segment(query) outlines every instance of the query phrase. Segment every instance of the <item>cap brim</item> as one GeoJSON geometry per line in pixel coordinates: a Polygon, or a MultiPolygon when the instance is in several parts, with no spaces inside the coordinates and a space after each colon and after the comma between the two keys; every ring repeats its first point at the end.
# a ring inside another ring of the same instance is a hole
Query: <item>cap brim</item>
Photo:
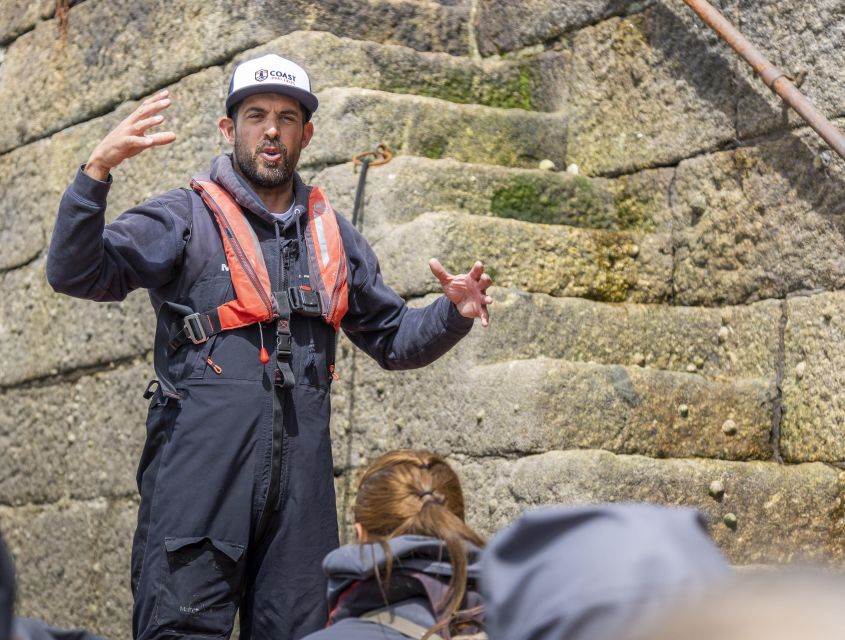
{"type": "Polygon", "coordinates": [[[228,96],[225,104],[227,114],[233,106],[248,97],[252,95],[271,93],[290,96],[298,100],[311,115],[317,110],[319,102],[315,95],[303,89],[295,87],[274,83],[263,85],[252,85],[239,89],[228,96]]]}

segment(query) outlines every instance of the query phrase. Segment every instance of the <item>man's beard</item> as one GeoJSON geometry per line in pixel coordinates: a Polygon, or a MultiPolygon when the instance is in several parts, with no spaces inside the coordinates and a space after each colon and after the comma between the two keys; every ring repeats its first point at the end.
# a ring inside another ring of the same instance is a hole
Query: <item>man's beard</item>
{"type": "Polygon", "coordinates": [[[255,185],[262,188],[273,188],[281,186],[289,182],[292,177],[292,171],[287,149],[281,142],[274,143],[265,140],[259,143],[254,151],[247,149],[245,144],[240,140],[236,140],[234,149],[235,159],[241,171],[246,178],[255,185]],[[274,149],[280,153],[280,159],[273,165],[267,165],[259,166],[259,154],[266,149],[274,149]]]}

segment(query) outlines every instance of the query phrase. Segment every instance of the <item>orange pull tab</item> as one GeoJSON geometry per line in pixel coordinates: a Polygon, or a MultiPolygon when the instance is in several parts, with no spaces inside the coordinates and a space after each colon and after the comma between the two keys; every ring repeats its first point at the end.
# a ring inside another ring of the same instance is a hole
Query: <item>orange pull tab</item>
{"type": "Polygon", "coordinates": [[[265,347],[262,346],[260,350],[259,359],[262,364],[265,364],[269,362],[269,355],[265,347]]]}
{"type": "Polygon", "coordinates": [[[211,366],[215,373],[218,375],[222,374],[222,367],[221,367],[215,363],[213,361],[210,356],[208,356],[206,361],[209,366],[211,366]]]}
{"type": "Polygon", "coordinates": [[[335,370],[335,364],[330,364],[329,367],[329,372],[331,377],[333,381],[335,381],[339,380],[339,376],[337,374],[335,370]]]}

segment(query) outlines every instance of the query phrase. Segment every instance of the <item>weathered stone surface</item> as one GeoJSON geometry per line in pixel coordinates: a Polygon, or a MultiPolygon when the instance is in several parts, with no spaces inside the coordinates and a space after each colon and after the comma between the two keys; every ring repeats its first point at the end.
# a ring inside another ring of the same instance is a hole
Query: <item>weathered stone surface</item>
{"type": "MultiPolygon", "coordinates": [[[[264,45],[237,55],[235,63],[268,52],[273,52],[291,55],[307,69],[317,92],[333,87],[353,87],[439,98],[458,103],[471,103],[504,108],[520,108],[529,110],[554,111],[561,108],[565,89],[564,80],[565,61],[563,53],[552,51],[516,60],[489,59],[478,61],[465,57],[433,52],[421,52],[408,47],[338,37],[329,33],[299,31],[276,39],[264,45]]],[[[227,78],[234,68],[234,64],[226,65],[227,78]]]]}
{"type": "Polygon", "coordinates": [[[105,1],[93,0],[72,8],[67,39],[58,36],[54,19],[40,23],[9,46],[0,70],[0,101],[4,106],[8,125],[0,133],[0,151],[4,151],[77,122],[107,112],[123,101],[134,99],[205,67],[219,64],[242,51],[302,28],[327,31],[364,39],[403,44],[419,49],[459,53],[465,51],[464,21],[454,19],[467,14],[462,2],[449,7],[430,0],[372,0],[351,4],[327,0],[317,4],[300,0],[287,4],[283,12],[268,0],[243,4],[215,0],[198,4],[190,0],[105,1]],[[126,30],[104,29],[102,25],[133,25],[126,30]],[[22,92],[19,78],[29,78],[22,92]],[[186,20],[191,23],[190,31],[182,28],[186,20]]]}
{"type": "Polygon", "coordinates": [[[400,95],[361,89],[328,89],[319,93],[321,105],[314,118],[316,133],[310,145],[303,152],[301,159],[303,166],[337,164],[349,161],[354,154],[374,148],[379,142],[385,143],[396,153],[434,158],[448,157],[465,162],[475,162],[535,168],[541,159],[548,158],[559,164],[564,163],[566,140],[566,120],[559,114],[537,113],[514,109],[502,109],[473,105],[461,105],[433,98],[400,95]]]}
{"type": "Polygon", "coordinates": [[[0,5],[0,45],[5,44],[27,31],[33,28],[40,19],[51,16],[56,4],[50,0],[1,0],[0,5]]]}
{"type": "Polygon", "coordinates": [[[804,130],[786,133],[755,146],[699,157],[679,164],[675,186],[678,217],[689,221],[689,226],[675,236],[675,299],[682,304],[738,304],[804,290],[841,288],[845,283],[845,163],[835,161],[826,169],[814,162],[818,145],[815,135],[804,130]]]}
{"type": "Polygon", "coordinates": [[[714,538],[733,563],[743,564],[832,559],[839,562],[843,559],[842,472],[820,464],[788,466],[765,462],[724,462],[693,459],[683,460],[658,460],[636,456],[617,456],[606,452],[588,451],[555,451],[514,461],[502,460],[467,461],[458,465],[467,498],[469,522],[489,533],[506,524],[525,508],[556,503],[579,504],[594,502],[640,501],[697,507],[709,515],[714,538]],[[712,480],[720,480],[725,488],[724,497],[718,502],[707,494],[712,480]],[[731,530],[722,523],[722,517],[730,511],[737,516],[737,529],[731,530]]]}
{"type": "Polygon", "coordinates": [[[625,12],[631,3],[627,0],[571,0],[564,2],[553,0],[529,0],[516,3],[511,0],[480,0],[475,16],[474,25],[479,50],[485,55],[508,52],[547,42],[569,32],[604,18],[625,12]]]}
{"type": "Polygon", "coordinates": [[[603,449],[619,453],[635,453],[657,457],[712,457],[724,459],[771,459],[769,439],[773,416],[774,383],[755,380],[711,381],[697,375],[631,367],[575,363],[546,359],[511,361],[493,365],[469,367],[458,357],[451,357],[438,366],[399,375],[378,370],[374,363],[359,358],[352,421],[358,446],[370,457],[388,449],[422,447],[445,453],[461,453],[473,456],[522,455],[556,449],[603,449]],[[737,433],[730,437],[721,430],[727,418],[737,423],[737,433]]]}
{"type": "Polygon", "coordinates": [[[46,281],[43,258],[31,264],[0,276],[0,287],[7,296],[0,310],[0,386],[8,386],[27,380],[143,354],[151,348],[155,324],[154,314],[145,293],[140,291],[131,294],[125,302],[98,304],[53,293],[46,281]]]}
{"type": "Polygon", "coordinates": [[[734,96],[732,74],[732,52],[682,4],[674,1],[654,4],[641,13],[625,18],[614,18],[577,32],[572,39],[573,67],[567,79],[570,89],[567,111],[569,116],[568,162],[575,162],[587,174],[629,172],[638,168],[671,163],[734,138],[734,96]]]}
{"type": "MultiPolygon", "coordinates": [[[[489,165],[460,163],[450,160],[437,160],[401,155],[385,166],[369,168],[364,195],[364,211],[362,221],[365,237],[376,242],[397,225],[409,222],[423,212],[459,209],[477,215],[491,215],[531,222],[619,230],[669,230],[673,218],[668,199],[672,170],[647,171],[615,180],[592,179],[549,171],[508,169],[489,165]]],[[[314,177],[314,183],[323,186],[336,209],[351,215],[355,191],[359,176],[350,162],[323,170],[314,177]]]]}
{"type": "Polygon", "coordinates": [[[788,301],[788,321],[785,334],[785,354],[783,376],[783,417],[780,446],[784,459],[791,462],[810,461],[845,461],[845,360],[845,294],[838,292],[804,297],[797,297],[788,301]]]}
{"type": "Polygon", "coordinates": [[[62,498],[87,499],[130,496],[136,493],[134,472],[140,456],[145,433],[145,417],[147,402],[141,395],[147,383],[154,375],[151,364],[138,362],[108,371],[44,386],[8,390],[0,394],[0,401],[6,409],[0,416],[0,504],[16,504],[55,502],[62,498]]]}
{"type": "Polygon", "coordinates": [[[559,296],[572,296],[607,301],[655,302],[669,299],[671,260],[667,235],[590,230],[444,212],[425,214],[401,227],[374,245],[381,260],[386,281],[404,296],[417,296],[440,289],[428,271],[427,258],[436,256],[452,273],[460,273],[471,266],[476,259],[483,260],[489,273],[500,285],[559,296]]]}
{"type": "MultiPolygon", "coordinates": [[[[842,114],[843,98],[841,88],[845,82],[845,51],[841,46],[841,35],[845,30],[845,6],[837,0],[821,0],[811,3],[786,3],[773,0],[739,0],[742,31],[772,63],[787,74],[794,76],[806,71],[806,78],[800,89],[828,117],[842,114]]],[[[792,124],[803,124],[803,120],[793,110],[784,108],[784,102],[766,86],[745,62],[739,64],[737,119],[737,130],[741,138],[748,138],[783,126],[785,122],[792,124]]]]}
{"type": "Polygon", "coordinates": [[[132,537],[137,517],[137,506],[134,500],[126,499],[112,501],[99,499],[85,502],[65,501],[49,506],[10,508],[0,506],[0,526],[16,562],[18,594],[18,615],[44,619],[57,626],[67,628],[82,628],[107,638],[131,638],[131,596],[129,586],[129,560],[132,537]]]}
{"type": "MultiPolygon", "coordinates": [[[[0,254],[0,271],[27,263],[43,252],[49,240],[61,195],[81,164],[85,162],[101,137],[136,107],[137,103],[127,103],[108,115],[65,130],[51,137],[17,149],[0,157],[0,189],[4,194],[4,206],[0,212],[0,240],[7,249],[0,254]]],[[[178,133],[177,141],[164,148],[156,148],[123,163],[113,171],[114,182],[109,194],[107,219],[111,220],[124,210],[157,193],[188,184],[192,175],[207,169],[211,157],[226,148],[215,126],[224,97],[222,90],[214,92],[226,82],[219,68],[213,68],[183,79],[171,88],[175,103],[165,112],[167,126],[178,133]]]]}

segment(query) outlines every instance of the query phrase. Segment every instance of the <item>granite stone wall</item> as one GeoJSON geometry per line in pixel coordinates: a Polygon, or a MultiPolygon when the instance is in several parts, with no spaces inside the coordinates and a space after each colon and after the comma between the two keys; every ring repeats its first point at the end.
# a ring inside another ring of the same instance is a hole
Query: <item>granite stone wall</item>
{"type": "MultiPolygon", "coordinates": [[[[291,56],[310,70],[320,101],[314,141],[301,157],[302,174],[325,188],[338,210],[350,212],[356,181],[350,157],[384,141],[398,154],[391,163],[369,171],[363,229],[380,257],[386,280],[414,306],[430,301],[438,289],[425,264],[434,255],[455,272],[481,257],[496,280],[491,328],[479,327],[443,360],[420,372],[385,372],[342,340],[332,422],[339,518],[347,534],[357,470],[382,451],[399,446],[429,447],[449,456],[465,480],[472,525],[489,534],[526,508],[557,502],[640,500],[698,506],[712,517],[714,536],[734,564],[781,563],[803,558],[841,562],[845,553],[845,350],[845,166],[678,0],[364,0],[352,3],[333,0],[83,0],[75,2],[0,0],[0,195],[0,288],[0,525],[18,563],[19,612],[118,638],[130,637],[129,553],[137,503],[134,475],[144,436],[144,386],[153,375],[150,354],[154,315],[143,291],[121,303],[100,305],[54,295],[43,277],[46,252],[60,194],[98,140],[144,97],[167,86],[174,98],[167,115],[178,141],[129,161],[115,171],[108,217],[151,195],[183,184],[226,146],[215,129],[234,63],[268,50],[291,56]]],[[[837,0],[722,0],[718,5],[777,64],[790,73],[807,72],[803,89],[841,128],[845,123],[845,6],[837,0]]]]}

